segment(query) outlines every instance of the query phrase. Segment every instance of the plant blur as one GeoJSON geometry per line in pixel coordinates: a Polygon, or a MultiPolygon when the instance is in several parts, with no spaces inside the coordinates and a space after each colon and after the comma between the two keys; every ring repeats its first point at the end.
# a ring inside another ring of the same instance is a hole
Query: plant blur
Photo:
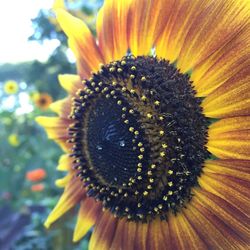
{"type": "MultiPolygon", "coordinates": [[[[54,183],[56,179],[63,177],[63,173],[56,171],[56,166],[62,150],[52,141],[48,140],[44,130],[35,123],[34,118],[39,115],[54,115],[49,108],[49,104],[54,100],[62,99],[66,94],[59,85],[57,78],[58,74],[76,72],[74,61],[69,58],[70,54],[67,47],[67,41],[65,36],[58,25],[53,13],[49,10],[40,10],[38,16],[32,20],[34,31],[29,40],[43,43],[48,40],[57,39],[59,44],[46,62],[32,61],[15,64],[6,63],[0,65],[0,141],[1,145],[0,156],[0,250],[13,249],[17,250],[42,249],[64,250],[71,249],[87,249],[90,233],[78,244],[72,244],[72,237],[75,221],[74,210],[65,216],[49,230],[44,229],[43,223],[48,214],[54,207],[62,192],[54,183]]],[[[91,0],[85,1],[67,0],[59,2],[74,15],[83,19],[95,34],[94,25],[97,11],[100,7],[103,0],[91,0]]]]}

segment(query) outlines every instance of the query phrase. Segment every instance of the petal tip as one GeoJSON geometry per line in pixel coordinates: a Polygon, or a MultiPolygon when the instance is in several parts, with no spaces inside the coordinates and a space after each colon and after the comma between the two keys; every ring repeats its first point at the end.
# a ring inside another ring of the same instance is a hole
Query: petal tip
{"type": "Polygon", "coordinates": [[[44,227],[47,229],[49,229],[52,223],[50,222],[49,217],[48,217],[46,221],[44,223],[44,227]]]}
{"type": "Polygon", "coordinates": [[[73,236],[73,242],[76,243],[77,242],[82,238],[79,233],[78,234],[76,230],[75,229],[73,236]]]}
{"type": "Polygon", "coordinates": [[[60,111],[64,102],[64,99],[60,100],[54,102],[50,104],[50,108],[53,112],[58,113],[60,113],[60,111]]]}
{"type": "Polygon", "coordinates": [[[39,125],[43,126],[47,123],[46,122],[47,117],[43,116],[39,116],[35,118],[35,120],[39,125]]]}

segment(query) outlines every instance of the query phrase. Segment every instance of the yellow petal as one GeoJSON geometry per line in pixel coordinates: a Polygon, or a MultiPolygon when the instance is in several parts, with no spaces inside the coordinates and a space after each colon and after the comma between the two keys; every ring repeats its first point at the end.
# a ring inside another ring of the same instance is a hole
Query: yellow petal
{"type": "MultiPolygon", "coordinates": [[[[124,249],[134,249],[134,245],[136,240],[136,223],[132,221],[127,221],[126,219],[126,225],[124,226],[123,235],[122,234],[123,239],[123,243],[124,249]]],[[[118,223],[119,226],[120,222],[120,220],[118,223]]],[[[114,243],[115,245],[115,242],[114,243]]]]}
{"type": "MultiPolygon", "coordinates": [[[[68,137],[68,133],[67,129],[70,122],[69,120],[65,120],[61,118],[57,117],[37,117],[36,120],[38,123],[44,127],[47,133],[49,139],[67,139],[68,137]]],[[[66,144],[66,141],[65,142],[66,144]]]]}
{"type": "Polygon", "coordinates": [[[249,121],[249,117],[243,117],[241,118],[235,118],[223,119],[213,124],[209,127],[208,134],[208,139],[207,146],[209,151],[216,156],[222,159],[246,159],[244,160],[250,159],[250,144],[249,121]],[[242,121],[242,127],[239,127],[236,121],[242,121]],[[220,127],[220,129],[217,128],[220,127]]]}
{"type": "Polygon", "coordinates": [[[250,116],[239,116],[241,117],[237,117],[225,118],[218,121],[209,126],[210,131],[210,135],[211,133],[214,137],[216,134],[227,133],[225,132],[236,131],[246,130],[250,129],[250,116]]]}
{"type": "Polygon", "coordinates": [[[91,74],[92,71],[90,67],[86,65],[86,63],[83,58],[81,52],[77,43],[73,38],[69,38],[68,41],[68,46],[72,51],[76,59],[76,65],[77,71],[81,78],[82,79],[88,78],[92,75],[91,74]]]}
{"type": "Polygon", "coordinates": [[[206,249],[206,245],[203,240],[204,239],[200,238],[196,231],[193,228],[193,227],[182,213],[181,212],[176,215],[178,216],[173,216],[172,213],[169,217],[169,229],[171,236],[172,241],[171,243],[172,249],[206,249]]]}
{"type": "Polygon", "coordinates": [[[244,79],[249,73],[248,69],[250,62],[249,53],[250,55],[250,40],[249,35],[250,29],[249,25],[244,26],[237,32],[231,31],[235,34],[231,41],[230,41],[208,57],[203,57],[205,58],[192,69],[191,79],[194,83],[198,96],[206,96],[212,92],[217,88],[228,82],[235,80],[236,85],[244,79]]]}
{"type": "Polygon", "coordinates": [[[71,145],[66,141],[70,138],[69,137],[67,129],[71,121],[70,120],[59,117],[36,117],[36,121],[42,126],[43,126],[46,131],[48,138],[53,139],[57,144],[61,146],[62,149],[66,152],[70,152],[71,148],[71,145]]]}
{"type": "Polygon", "coordinates": [[[80,66],[79,70],[81,71],[79,73],[82,78],[88,78],[91,74],[91,72],[99,69],[99,64],[103,62],[100,52],[95,40],[87,26],[84,22],[65,11],[61,9],[57,9],[55,12],[59,23],[61,27],[66,34],[70,40],[70,47],[72,44],[73,48],[72,49],[74,53],[76,53],[77,60],[81,62],[78,63],[80,66]]]}
{"type": "Polygon", "coordinates": [[[59,75],[58,78],[61,85],[68,93],[75,94],[78,89],[82,87],[81,84],[81,80],[79,76],[78,75],[68,74],[62,74],[64,75],[59,75]]]}
{"type": "Polygon", "coordinates": [[[227,175],[228,174],[212,173],[208,171],[205,171],[204,175],[200,178],[199,183],[204,189],[227,201],[227,202],[236,207],[240,211],[246,214],[247,216],[250,204],[248,188],[248,184],[249,180],[250,179],[246,180],[241,179],[241,177],[237,176],[238,177],[227,175]]]}
{"type": "Polygon", "coordinates": [[[152,250],[157,249],[171,250],[171,243],[168,237],[166,237],[166,230],[167,232],[168,228],[166,228],[166,221],[163,221],[158,218],[149,223],[148,228],[149,226],[147,238],[151,240],[147,241],[147,245],[148,249],[152,250]]]}
{"type": "Polygon", "coordinates": [[[193,69],[195,65],[202,61],[209,56],[217,52],[234,39],[237,39],[237,35],[249,21],[249,4],[245,1],[237,1],[219,0],[215,2],[211,1],[206,1],[196,7],[196,11],[198,11],[200,15],[196,16],[193,22],[190,22],[190,26],[183,45],[182,49],[178,58],[178,67],[185,72],[193,69]]]}
{"type": "Polygon", "coordinates": [[[102,250],[109,250],[113,240],[113,237],[115,233],[118,219],[114,218],[109,212],[104,212],[98,219],[98,221],[91,236],[91,238],[89,244],[89,249],[92,250],[97,250],[95,249],[102,250]]]}
{"type": "MultiPolygon", "coordinates": [[[[232,249],[236,248],[236,246],[240,246],[240,243],[247,243],[249,240],[249,235],[250,231],[248,226],[249,221],[248,212],[247,214],[240,210],[240,205],[242,202],[240,198],[238,200],[240,203],[232,204],[230,200],[225,199],[215,194],[213,190],[217,190],[225,194],[226,185],[226,181],[223,185],[214,179],[214,181],[210,182],[211,179],[205,178],[205,180],[202,176],[198,182],[202,185],[202,189],[200,191],[196,190],[194,192],[195,201],[205,208],[207,216],[217,228],[217,230],[223,232],[223,238],[229,242],[232,246],[232,249]],[[219,189],[224,186],[223,191],[219,189]],[[214,186],[217,182],[219,186],[214,186]],[[199,181],[203,179],[203,182],[199,181]]],[[[234,192],[233,197],[237,200],[237,194],[234,192]]],[[[221,244],[220,240],[217,244],[221,244]]]]}
{"type": "Polygon", "coordinates": [[[72,168],[73,162],[72,163],[73,159],[73,158],[68,155],[70,154],[65,154],[61,156],[59,160],[58,167],[57,165],[57,170],[62,171],[68,171],[72,168]]]}
{"type": "Polygon", "coordinates": [[[82,185],[80,180],[75,178],[73,178],[68,184],[65,189],[56,206],[52,211],[46,221],[44,225],[49,229],[50,225],[58,219],[65,213],[78,203],[79,201],[84,199],[85,197],[85,192],[83,188],[82,190],[82,185]]]}
{"type": "Polygon", "coordinates": [[[205,162],[205,166],[203,170],[204,172],[205,173],[210,172],[208,173],[220,174],[224,174],[224,175],[238,178],[242,180],[249,181],[250,179],[250,170],[249,165],[250,167],[250,161],[248,160],[227,159],[221,160],[223,159],[221,159],[219,160],[209,160],[205,162]]]}
{"type": "Polygon", "coordinates": [[[101,208],[101,204],[97,202],[92,198],[86,198],[81,204],[78,215],[77,220],[76,226],[74,232],[73,241],[75,242],[79,241],[82,237],[84,237],[86,233],[90,230],[90,228],[94,226],[99,215],[102,213],[101,208]]]}
{"type": "Polygon", "coordinates": [[[158,39],[156,43],[156,54],[160,57],[166,58],[172,62],[176,61],[184,44],[185,37],[191,25],[193,20],[197,17],[200,12],[204,7],[204,5],[201,5],[200,1],[196,1],[192,0],[188,1],[182,0],[169,0],[165,6],[164,11],[166,14],[166,19],[165,26],[158,39]]]}
{"type": "Polygon", "coordinates": [[[72,177],[72,174],[67,174],[66,176],[60,179],[58,179],[55,181],[55,185],[58,187],[63,188],[68,184],[72,177]]]}
{"type": "Polygon", "coordinates": [[[135,246],[134,244],[135,249],[146,249],[147,243],[148,224],[146,223],[138,222],[136,226],[137,228],[136,233],[136,237],[135,246]]]}
{"type": "Polygon", "coordinates": [[[55,128],[60,127],[65,127],[65,126],[62,122],[62,120],[58,117],[52,117],[38,116],[40,117],[36,117],[35,119],[38,124],[44,127],[48,127],[50,128],[57,127],[55,128]]]}
{"type": "Polygon", "coordinates": [[[50,109],[55,112],[62,117],[66,118],[70,115],[72,102],[71,103],[70,97],[67,97],[63,99],[58,101],[54,102],[50,105],[50,109]]]}
{"type": "Polygon", "coordinates": [[[55,0],[52,8],[54,10],[61,8],[61,9],[65,9],[65,4],[64,0],[55,0]]]}
{"type": "Polygon", "coordinates": [[[222,200],[219,200],[214,196],[201,189],[195,189],[195,193],[192,199],[191,203],[189,203],[187,209],[183,209],[183,213],[197,233],[203,240],[208,249],[246,249],[242,246],[246,245],[239,234],[237,234],[237,229],[227,223],[227,220],[224,220],[225,216],[228,215],[228,210],[225,204],[219,202],[222,200]],[[217,206],[218,210],[215,210],[217,206]]]}
{"type": "Polygon", "coordinates": [[[117,226],[114,237],[113,236],[112,246],[111,244],[110,249],[120,249],[118,248],[125,249],[131,249],[133,248],[128,248],[128,245],[129,243],[125,241],[123,241],[123,237],[125,233],[128,229],[127,224],[129,223],[127,223],[125,218],[123,218],[118,220],[117,226]]]}
{"type": "Polygon", "coordinates": [[[197,92],[198,96],[205,96],[222,84],[228,79],[247,66],[247,62],[245,62],[249,56],[249,18],[250,14],[249,1],[243,0],[235,1],[221,0],[215,1],[179,0],[175,1],[169,0],[166,6],[167,18],[164,29],[156,43],[156,53],[159,57],[163,57],[173,62],[177,62],[177,66],[183,73],[192,71],[191,79],[197,92]]]}
{"type": "MultiPolygon", "coordinates": [[[[233,77],[227,80],[226,82],[216,89],[206,97],[202,104],[203,109],[204,113],[207,117],[219,118],[231,116],[241,116],[250,115],[250,73],[249,68],[244,68],[244,71],[239,72],[233,77]]],[[[250,59],[249,64],[250,66],[250,59]]]]}
{"type": "Polygon", "coordinates": [[[114,60],[118,60],[125,56],[127,52],[128,48],[127,26],[128,20],[128,13],[131,0],[106,0],[103,6],[99,12],[97,18],[97,35],[99,43],[100,48],[103,54],[105,63],[108,63],[114,60]]]}
{"type": "Polygon", "coordinates": [[[160,0],[141,0],[139,1],[131,1],[131,6],[129,12],[128,24],[129,44],[130,49],[133,55],[137,56],[140,55],[148,55],[155,44],[156,39],[162,31],[165,26],[166,16],[167,18],[168,1],[164,0],[158,1],[160,0]]]}

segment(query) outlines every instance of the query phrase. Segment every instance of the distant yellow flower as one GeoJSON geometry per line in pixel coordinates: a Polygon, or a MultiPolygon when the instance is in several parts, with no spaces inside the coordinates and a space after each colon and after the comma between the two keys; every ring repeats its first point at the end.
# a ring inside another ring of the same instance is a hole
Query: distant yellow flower
{"type": "Polygon", "coordinates": [[[35,94],[35,96],[33,98],[34,101],[36,106],[42,110],[47,110],[52,102],[53,100],[51,96],[49,94],[45,93],[41,93],[39,94],[35,94]]]}
{"type": "Polygon", "coordinates": [[[36,91],[34,93],[33,91],[30,95],[31,100],[32,100],[34,103],[37,98],[39,98],[40,94],[40,93],[36,91]]]}
{"type": "Polygon", "coordinates": [[[19,140],[18,135],[13,133],[14,134],[10,134],[8,138],[8,142],[11,146],[16,147],[20,145],[20,141],[19,140]]]}
{"type": "Polygon", "coordinates": [[[8,94],[13,94],[17,93],[17,92],[19,88],[17,82],[13,80],[9,80],[5,82],[4,87],[4,92],[8,94]]]}

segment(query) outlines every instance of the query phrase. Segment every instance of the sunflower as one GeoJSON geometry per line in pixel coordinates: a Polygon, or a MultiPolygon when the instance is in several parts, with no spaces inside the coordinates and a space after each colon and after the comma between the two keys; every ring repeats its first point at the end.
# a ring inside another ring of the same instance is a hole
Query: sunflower
{"type": "Polygon", "coordinates": [[[10,145],[14,147],[18,147],[20,145],[20,141],[18,135],[14,133],[13,133],[9,135],[8,138],[8,142],[10,145]]]}
{"type": "Polygon", "coordinates": [[[59,143],[65,152],[59,160],[58,170],[69,173],[63,178],[57,181],[57,185],[64,188],[63,194],[45,223],[46,228],[76,205],[80,205],[73,241],[78,241],[93,227],[93,231],[90,241],[90,249],[247,249],[249,245],[249,215],[250,115],[250,42],[250,9],[249,1],[213,0],[176,0],[139,0],[135,1],[121,0],[106,0],[97,17],[97,39],[93,37],[87,26],[80,20],[61,9],[56,10],[57,19],[68,37],[69,45],[77,59],[77,75],[59,75],[59,81],[69,94],[68,98],[52,103],[51,107],[59,117],[37,117],[38,123],[45,127],[49,137],[59,143]]]}
{"type": "Polygon", "coordinates": [[[16,81],[12,80],[9,80],[5,82],[4,87],[4,91],[5,93],[10,95],[14,94],[18,92],[19,87],[16,81]]]}
{"type": "Polygon", "coordinates": [[[53,101],[52,97],[49,94],[45,93],[37,93],[36,95],[35,93],[34,99],[33,97],[35,105],[40,109],[44,111],[48,109],[50,105],[53,101]]]}

